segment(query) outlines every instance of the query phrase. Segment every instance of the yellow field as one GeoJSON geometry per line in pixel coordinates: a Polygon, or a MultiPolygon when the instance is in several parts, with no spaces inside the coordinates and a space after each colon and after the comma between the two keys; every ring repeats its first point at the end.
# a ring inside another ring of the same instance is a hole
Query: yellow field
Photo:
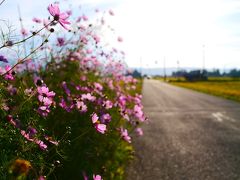
{"type": "Polygon", "coordinates": [[[238,77],[238,79],[228,78],[209,78],[209,80],[207,81],[194,82],[180,81],[170,81],[171,84],[187,88],[199,91],[210,94],[223,97],[229,99],[240,101],[240,81],[238,77]]]}

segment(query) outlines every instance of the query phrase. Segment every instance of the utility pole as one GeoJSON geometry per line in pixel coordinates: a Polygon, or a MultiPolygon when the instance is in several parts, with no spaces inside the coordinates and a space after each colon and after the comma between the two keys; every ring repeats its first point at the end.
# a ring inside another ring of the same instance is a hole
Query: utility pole
{"type": "Polygon", "coordinates": [[[142,65],[142,57],[140,57],[140,74],[142,78],[143,73],[142,70],[143,72],[142,65]]]}
{"type": "Polygon", "coordinates": [[[180,68],[180,63],[178,59],[177,61],[177,78],[179,81],[180,68]]]}
{"type": "Polygon", "coordinates": [[[205,68],[205,44],[203,44],[202,47],[202,74],[204,72],[205,68]]]}
{"type": "Polygon", "coordinates": [[[164,55],[163,64],[163,69],[164,77],[164,81],[166,81],[166,59],[164,55]]]}
{"type": "MultiPolygon", "coordinates": [[[[158,60],[155,61],[156,68],[158,68],[158,60]]],[[[155,76],[158,76],[161,75],[157,73],[155,76]]]]}

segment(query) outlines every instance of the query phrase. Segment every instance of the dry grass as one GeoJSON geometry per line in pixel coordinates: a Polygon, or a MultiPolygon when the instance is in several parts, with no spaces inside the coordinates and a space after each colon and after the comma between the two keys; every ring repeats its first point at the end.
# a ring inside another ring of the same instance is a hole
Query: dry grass
{"type": "Polygon", "coordinates": [[[239,101],[240,103],[240,81],[239,79],[227,78],[211,78],[207,81],[193,82],[182,81],[180,82],[174,81],[170,81],[171,84],[187,88],[210,94],[222,97],[229,99],[239,101]]]}

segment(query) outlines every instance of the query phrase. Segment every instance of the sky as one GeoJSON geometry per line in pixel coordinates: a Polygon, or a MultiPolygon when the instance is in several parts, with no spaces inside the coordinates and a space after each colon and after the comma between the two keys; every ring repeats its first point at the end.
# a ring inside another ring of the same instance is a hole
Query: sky
{"type": "MultiPolygon", "coordinates": [[[[123,37],[124,41],[120,44],[113,40],[112,36],[106,32],[106,37],[113,46],[125,51],[127,64],[131,67],[163,67],[164,61],[166,67],[177,67],[177,61],[180,67],[213,68],[240,68],[240,0],[142,0],[67,0],[69,1],[61,0],[61,8],[68,9],[70,2],[72,8],[80,15],[83,13],[92,17],[97,16],[93,9],[98,8],[102,11],[107,11],[111,9],[116,13],[114,17],[107,16],[106,21],[115,30],[114,35],[123,37]],[[82,9],[77,8],[81,5],[82,9]]],[[[32,17],[40,17],[45,18],[49,16],[46,7],[55,1],[45,0],[38,1],[32,0],[6,0],[0,8],[0,15],[1,19],[7,19],[19,26],[18,18],[17,5],[21,6],[20,7],[25,26],[31,26],[31,21],[32,17]]]]}

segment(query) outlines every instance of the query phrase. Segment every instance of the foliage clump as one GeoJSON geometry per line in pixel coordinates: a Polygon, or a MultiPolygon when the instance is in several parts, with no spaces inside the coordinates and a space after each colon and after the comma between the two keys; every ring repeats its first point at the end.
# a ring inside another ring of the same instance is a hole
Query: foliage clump
{"type": "MultiPolygon", "coordinates": [[[[85,25],[79,20],[87,21],[86,16],[77,19],[71,29],[69,39],[59,35],[51,46],[48,39],[51,35],[55,33],[56,25],[60,24],[65,29],[69,30],[71,12],[61,13],[58,4],[51,4],[48,8],[53,20],[43,21],[44,27],[36,31],[27,37],[27,30],[21,29],[23,39],[17,42],[4,38],[4,42],[0,49],[9,48],[24,48],[28,40],[37,36],[42,37],[42,43],[34,49],[25,52],[23,58],[18,59],[15,64],[11,64],[4,55],[0,55],[2,63],[0,83],[0,148],[0,175],[1,179],[92,179],[123,179],[125,166],[133,156],[132,138],[131,134],[135,132],[139,135],[143,134],[139,125],[146,120],[142,107],[138,80],[125,75],[127,70],[122,60],[124,52],[119,53],[116,49],[110,51],[101,47],[100,38],[92,25],[85,25]],[[48,35],[44,34],[45,29],[48,35]]],[[[33,18],[34,23],[41,23],[41,19],[33,18]]],[[[122,42],[120,36],[117,41],[122,42]]],[[[114,15],[112,10],[110,15],[114,15]]]]}

